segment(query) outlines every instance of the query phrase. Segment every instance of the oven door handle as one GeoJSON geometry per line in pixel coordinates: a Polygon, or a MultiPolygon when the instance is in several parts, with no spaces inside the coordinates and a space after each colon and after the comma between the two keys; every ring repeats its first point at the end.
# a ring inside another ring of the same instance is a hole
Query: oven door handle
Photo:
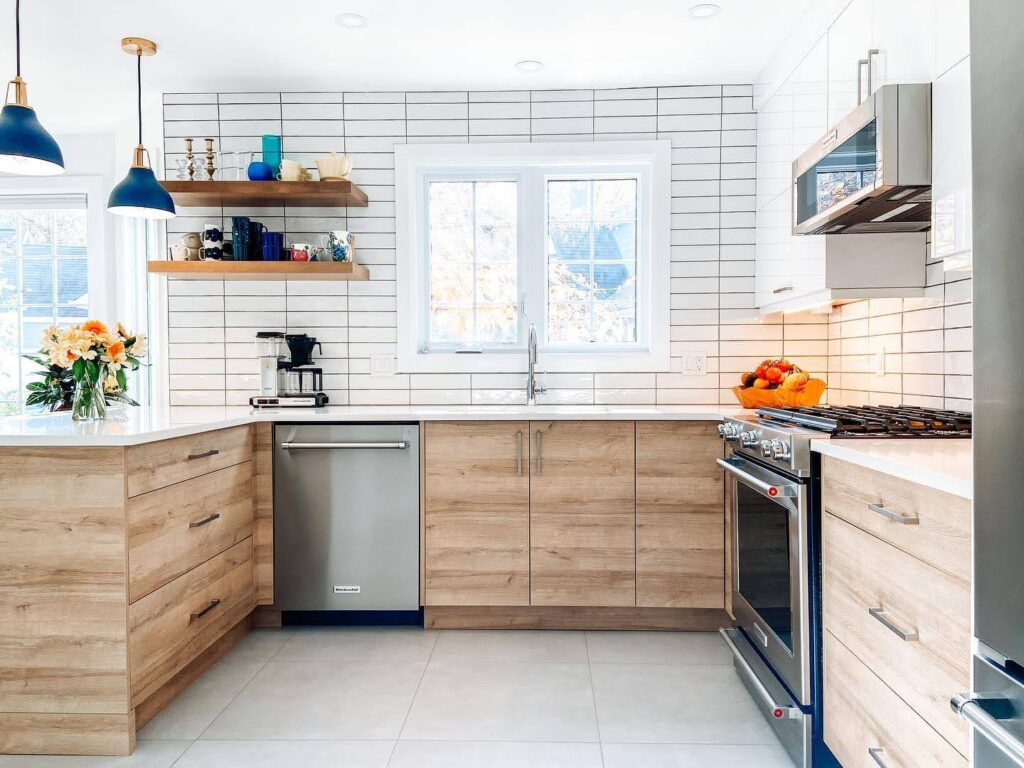
{"type": "Polygon", "coordinates": [[[776,701],[747,661],[729,634],[729,630],[720,627],[719,632],[733,655],[735,660],[741,667],[774,719],[800,719],[804,714],[799,708],[783,704],[776,701]]]}
{"type": "Polygon", "coordinates": [[[717,464],[734,475],[744,483],[753,487],[771,498],[786,497],[797,497],[800,489],[794,484],[784,484],[772,483],[765,479],[759,478],[742,468],[750,463],[740,459],[717,459],[717,464]]]}

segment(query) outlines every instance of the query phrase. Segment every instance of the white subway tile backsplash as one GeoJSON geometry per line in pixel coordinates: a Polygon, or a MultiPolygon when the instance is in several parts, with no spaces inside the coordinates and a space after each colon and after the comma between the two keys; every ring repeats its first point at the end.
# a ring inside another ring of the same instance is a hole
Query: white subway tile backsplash
{"type": "MultiPolygon", "coordinates": [[[[448,373],[370,377],[369,355],[396,353],[397,330],[394,145],[425,141],[565,141],[670,139],[673,149],[671,270],[671,348],[674,370],[679,371],[680,355],[702,350],[708,357],[708,374],[696,377],[659,373],[553,373],[544,375],[545,402],[662,404],[731,403],[735,374],[766,356],[792,350],[827,368],[827,324],[807,320],[759,323],[753,310],[753,234],[755,141],[749,84],[561,91],[312,93],[169,95],[165,100],[165,132],[169,148],[180,151],[181,136],[221,135],[224,149],[258,151],[261,133],[282,133],[285,152],[308,165],[333,148],[354,158],[353,179],[366,190],[371,202],[367,209],[289,209],[239,210],[286,232],[290,240],[316,241],[328,229],[345,228],[357,233],[357,259],[371,268],[368,282],[170,282],[168,309],[171,399],[176,405],[244,404],[255,385],[254,335],[258,329],[306,332],[321,340],[324,352],[318,356],[332,404],[508,404],[525,402],[525,376],[522,371],[468,375],[448,373]]],[[[192,209],[170,223],[171,233],[191,231],[236,212],[192,209]]],[[[955,343],[939,350],[956,356],[955,343]]]]}

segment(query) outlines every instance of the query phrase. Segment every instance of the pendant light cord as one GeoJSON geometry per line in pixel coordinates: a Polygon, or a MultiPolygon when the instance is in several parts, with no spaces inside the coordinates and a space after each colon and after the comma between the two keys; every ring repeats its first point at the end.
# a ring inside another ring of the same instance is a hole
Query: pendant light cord
{"type": "Polygon", "coordinates": [[[20,78],[21,72],[21,53],[20,30],[20,0],[15,0],[16,18],[15,33],[16,31],[16,76],[20,78]]]}
{"type": "Polygon", "coordinates": [[[141,81],[141,66],[142,54],[140,48],[137,52],[137,96],[138,118],[138,144],[143,145],[142,108],[141,81]]]}

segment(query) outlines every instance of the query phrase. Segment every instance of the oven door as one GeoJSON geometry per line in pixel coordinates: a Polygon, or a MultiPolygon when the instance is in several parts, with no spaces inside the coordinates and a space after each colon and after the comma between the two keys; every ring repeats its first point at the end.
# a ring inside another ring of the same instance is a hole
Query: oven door
{"type": "Polygon", "coordinates": [[[808,498],[806,481],[781,474],[764,465],[735,454],[718,462],[727,470],[731,504],[732,534],[732,605],[737,625],[767,661],[795,698],[804,706],[811,706],[809,581],[808,498]]]}

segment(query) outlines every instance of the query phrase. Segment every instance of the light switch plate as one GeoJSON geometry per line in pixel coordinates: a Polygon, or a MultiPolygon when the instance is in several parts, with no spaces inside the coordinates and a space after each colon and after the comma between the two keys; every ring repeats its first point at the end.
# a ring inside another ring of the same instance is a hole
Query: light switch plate
{"type": "Polygon", "coordinates": [[[370,358],[370,377],[387,377],[394,376],[397,370],[395,356],[384,353],[371,353],[370,358]]]}
{"type": "Polygon", "coordinates": [[[707,354],[704,352],[684,352],[682,356],[681,374],[686,375],[699,376],[707,373],[707,354]]]}

